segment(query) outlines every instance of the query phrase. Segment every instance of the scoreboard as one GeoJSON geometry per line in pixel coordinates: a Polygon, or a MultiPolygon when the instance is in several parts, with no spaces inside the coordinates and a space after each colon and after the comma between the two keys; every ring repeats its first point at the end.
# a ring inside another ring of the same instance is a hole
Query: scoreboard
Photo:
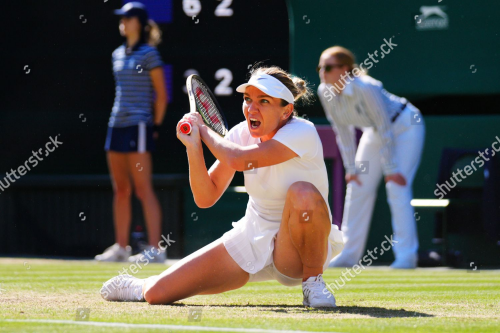
{"type": "Polygon", "coordinates": [[[185,84],[186,78],[192,74],[199,74],[214,93],[227,117],[230,128],[243,119],[241,111],[242,95],[235,92],[236,86],[246,81],[250,67],[261,60],[266,65],[276,65],[288,70],[289,44],[288,13],[285,1],[258,1],[248,2],[228,0],[184,0],[180,1],[164,0],[143,0],[152,19],[159,25],[163,33],[162,42],[158,48],[164,62],[167,85],[171,103],[168,110],[178,116],[189,111],[189,104],[185,84]]]}

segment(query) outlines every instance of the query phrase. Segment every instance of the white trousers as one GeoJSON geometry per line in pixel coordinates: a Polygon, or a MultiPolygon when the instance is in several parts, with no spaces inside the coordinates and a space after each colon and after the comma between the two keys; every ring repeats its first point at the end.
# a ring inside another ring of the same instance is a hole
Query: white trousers
{"type": "MultiPolygon", "coordinates": [[[[403,187],[392,182],[386,183],[387,199],[390,207],[392,218],[392,225],[395,242],[393,249],[396,261],[408,262],[416,265],[417,260],[418,240],[414,210],[410,203],[412,196],[412,184],[420,161],[425,135],[425,125],[418,109],[409,103],[405,109],[392,125],[395,147],[396,160],[401,174],[405,177],[407,185],[403,187]]],[[[342,227],[345,245],[343,251],[331,261],[330,267],[347,267],[358,263],[364,254],[371,219],[379,183],[383,177],[380,150],[381,144],[379,136],[370,128],[365,130],[360,140],[356,155],[356,161],[369,161],[368,173],[359,175],[361,186],[354,182],[350,182],[347,186],[342,227]]],[[[381,243],[386,239],[380,239],[381,243]]]]}

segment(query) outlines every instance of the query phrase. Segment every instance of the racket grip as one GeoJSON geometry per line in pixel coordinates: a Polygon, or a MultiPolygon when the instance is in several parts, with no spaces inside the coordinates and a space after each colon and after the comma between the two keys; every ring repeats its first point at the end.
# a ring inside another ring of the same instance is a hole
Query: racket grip
{"type": "Polygon", "coordinates": [[[185,121],[180,124],[180,131],[184,134],[190,134],[192,130],[192,126],[190,122],[189,121],[185,121]]]}

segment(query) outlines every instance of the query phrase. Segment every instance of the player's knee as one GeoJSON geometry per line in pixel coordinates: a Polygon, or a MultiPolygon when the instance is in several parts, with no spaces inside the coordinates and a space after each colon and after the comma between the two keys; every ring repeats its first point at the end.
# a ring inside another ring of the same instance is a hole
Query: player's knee
{"type": "Polygon", "coordinates": [[[160,297],[159,299],[160,294],[157,289],[156,285],[155,283],[150,285],[146,285],[144,289],[144,298],[146,302],[153,305],[154,304],[161,304],[161,302],[160,297]]]}
{"type": "Polygon", "coordinates": [[[293,208],[299,210],[313,210],[317,209],[324,208],[324,200],[321,194],[317,188],[311,183],[307,182],[300,181],[292,184],[289,188],[287,193],[287,197],[291,202],[293,204],[293,208]]]}

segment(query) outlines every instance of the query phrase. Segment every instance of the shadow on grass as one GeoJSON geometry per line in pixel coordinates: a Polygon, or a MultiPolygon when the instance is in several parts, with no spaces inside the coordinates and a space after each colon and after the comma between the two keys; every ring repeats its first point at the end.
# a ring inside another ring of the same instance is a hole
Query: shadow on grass
{"type": "Polygon", "coordinates": [[[198,307],[202,308],[207,307],[215,308],[219,307],[242,308],[264,308],[260,311],[269,311],[281,313],[307,313],[322,312],[320,313],[328,312],[342,314],[354,314],[367,316],[377,318],[393,318],[416,317],[434,317],[434,315],[427,314],[422,312],[408,311],[404,309],[389,309],[381,307],[344,306],[340,306],[331,309],[329,308],[309,308],[299,305],[263,305],[249,304],[245,305],[237,304],[222,304],[202,306],[190,304],[178,303],[174,303],[169,306],[180,306],[194,308],[198,307]]]}
{"type": "Polygon", "coordinates": [[[356,314],[368,316],[377,318],[410,317],[434,317],[434,315],[419,312],[411,311],[407,311],[404,309],[389,309],[381,307],[373,307],[351,306],[341,306],[329,311],[344,314],[356,314]]]}

